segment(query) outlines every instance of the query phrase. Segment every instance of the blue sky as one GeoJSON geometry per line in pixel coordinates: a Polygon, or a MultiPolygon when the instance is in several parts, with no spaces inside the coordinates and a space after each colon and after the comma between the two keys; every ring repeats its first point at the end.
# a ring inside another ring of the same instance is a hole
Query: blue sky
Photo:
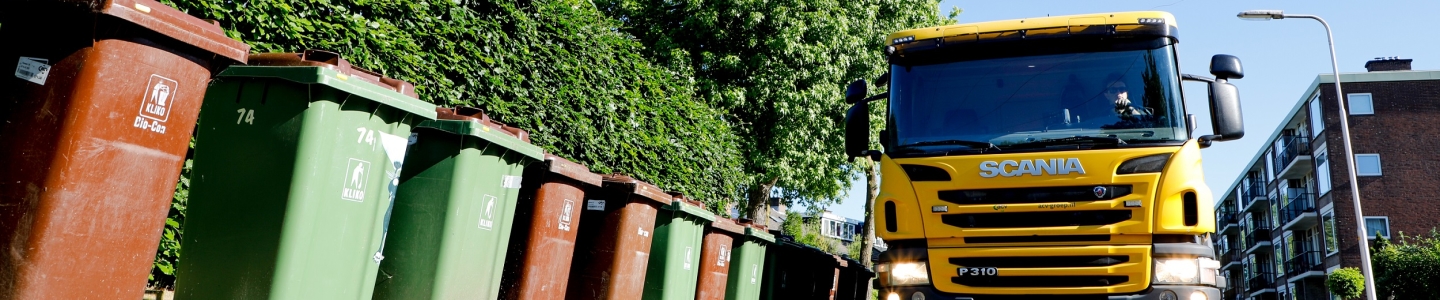
{"type": "MultiPolygon", "coordinates": [[[[1257,153],[1267,138],[1317,75],[1332,72],[1324,29],[1319,23],[1308,19],[1290,19],[1266,21],[1245,21],[1234,17],[1239,11],[1259,9],[1283,10],[1287,13],[1318,15],[1330,23],[1334,32],[1340,72],[1364,72],[1363,63],[1376,57],[1396,56],[1413,60],[1414,70],[1440,70],[1440,42],[1425,25],[1440,8],[1440,1],[1206,1],[1188,0],[1132,1],[972,1],[944,0],[938,10],[943,14],[958,6],[965,11],[957,18],[962,23],[1037,17],[1041,16],[1143,10],[1162,10],[1175,14],[1180,34],[1178,48],[1181,72],[1207,76],[1210,57],[1215,54],[1236,55],[1242,60],[1246,77],[1232,81],[1240,90],[1247,135],[1239,141],[1222,142],[1202,151],[1206,183],[1217,192],[1228,188],[1240,171],[1257,153]]],[[[1185,83],[1185,94],[1188,112],[1196,115],[1199,126],[1197,134],[1210,134],[1210,125],[1206,94],[1203,84],[1185,83]]],[[[844,201],[829,208],[838,215],[858,219],[863,217],[864,179],[853,184],[844,201]]]]}

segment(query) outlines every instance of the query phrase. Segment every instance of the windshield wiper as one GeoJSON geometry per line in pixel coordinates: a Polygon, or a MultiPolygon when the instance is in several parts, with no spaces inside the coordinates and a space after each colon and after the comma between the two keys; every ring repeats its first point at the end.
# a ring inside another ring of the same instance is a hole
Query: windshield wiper
{"type": "Polygon", "coordinates": [[[899,148],[904,149],[912,147],[949,145],[955,145],[968,147],[977,150],[982,153],[990,150],[1001,151],[1001,149],[991,143],[987,142],[964,140],[953,139],[951,140],[923,141],[901,146],[899,148]]]}
{"type": "Polygon", "coordinates": [[[1058,146],[1073,146],[1078,149],[1082,148],[1087,149],[1099,146],[1117,147],[1126,144],[1126,142],[1116,137],[1103,137],[1078,136],[1074,137],[1048,139],[1011,145],[1006,147],[1013,150],[1018,149],[1047,148],[1058,146]]]}

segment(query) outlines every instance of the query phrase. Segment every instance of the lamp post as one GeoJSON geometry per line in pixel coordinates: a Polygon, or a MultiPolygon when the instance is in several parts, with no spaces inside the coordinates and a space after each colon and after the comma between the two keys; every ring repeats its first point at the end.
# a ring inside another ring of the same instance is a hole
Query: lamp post
{"type": "Polygon", "coordinates": [[[1362,212],[1360,194],[1358,190],[1357,175],[1354,160],[1354,154],[1348,128],[1348,112],[1344,100],[1332,33],[1329,24],[1318,16],[1308,15],[1285,14],[1279,10],[1251,10],[1239,13],[1236,17],[1249,20],[1266,20],[1292,18],[1304,18],[1316,20],[1325,28],[1330,48],[1334,78],[1336,101],[1338,105],[1345,156],[1357,226],[1357,237],[1361,254],[1361,267],[1365,280],[1364,294],[1367,300],[1377,300],[1368,244],[1368,233],[1366,232],[1364,216],[1362,212]]]}

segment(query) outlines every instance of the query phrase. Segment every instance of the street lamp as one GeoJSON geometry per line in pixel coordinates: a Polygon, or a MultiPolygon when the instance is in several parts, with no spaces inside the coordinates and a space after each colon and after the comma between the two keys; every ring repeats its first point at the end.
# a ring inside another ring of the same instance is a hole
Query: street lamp
{"type": "Polygon", "coordinates": [[[1263,20],[1294,18],[1304,18],[1313,19],[1321,23],[1325,28],[1329,43],[1333,69],[1336,100],[1339,112],[1345,156],[1352,196],[1357,225],[1358,239],[1361,251],[1362,261],[1361,269],[1365,278],[1365,295],[1367,300],[1377,300],[1371,263],[1367,232],[1366,232],[1364,216],[1362,212],[1355,165],[1348,124],[1348,111],[1344,102],[1344,95],[1341,88],[1340,74],[1334,46],[1333,35],[1329,26],[1322,18],[1312,15],[1288,15],[1279,10],[1251,10],[1238,13],[1237,17],[1247,20],[1263,20]]]}

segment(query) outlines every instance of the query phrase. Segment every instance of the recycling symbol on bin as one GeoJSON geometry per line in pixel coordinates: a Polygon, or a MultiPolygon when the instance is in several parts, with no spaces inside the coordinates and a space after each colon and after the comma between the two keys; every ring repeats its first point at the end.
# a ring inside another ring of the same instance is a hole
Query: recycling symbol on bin
{"type": "Polygon", "coordinates": [[[369,169],[370,162],[350,157],[345,170],[345,179],[342,192],[342,199],[359,202],[363,202],[365,198],[365,185],[369,169]]]}
{"type": "Polygon", "coordinates": [[[489,230],[493,228],[493,214],[495,207],[497,198],[494,196],[486,194],[482,199],[483,206],[483,211],[480,217],[478,228],[489,230]]]}
{"type": "Polygon", "coordinates": [[[175,89],[178,83],[174,80],[157,75],[153,73],[145,89],[145,94],[142,98],[142,107],[140,115],[147,118],[162,122],[167,121],[170,108],[174,101],[172,99],[176,92],[175,89]]]}

